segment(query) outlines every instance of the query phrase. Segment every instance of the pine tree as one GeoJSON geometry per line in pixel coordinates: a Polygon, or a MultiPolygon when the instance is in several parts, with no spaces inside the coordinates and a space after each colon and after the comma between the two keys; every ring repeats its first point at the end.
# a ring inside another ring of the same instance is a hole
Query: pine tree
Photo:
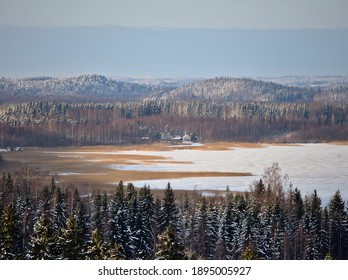
{"type": "Polygon", "coordinates": [[[285,210],[286,210],[287,221],[286,222],[286,233],[289,239],[288,251],[286,259],[300,259],[301,252],[302,237],[300,237],[301,233],[301,227],[303,226],[304,206],[303,200],[300,192],[296,187],[293,191],[290,185],[290,189],[287,200],[288,203],[285,210]]]}
{"type": "Polygon", "coordinates": [[[273,259],[272,258],[271,243],[272,236],[272,232],[273,228],[272,223],[272,213],[271,206],[268,206],[268,207],[264,209],[264,213],[262,213],[260,224],[260,230],[257,241],[256,246],[257,246],[256,250],[258,255],[260,259],[267,260],[273,259]]]}
{"type": "Polygon", "coordinates": [[[107,243],[104,240],[99,228],[95,228],[92,232],[92,236],[87,248],[87,259],[92,260],[104,260],[108,259],[108,252],[109,248],[107,243]]]}
{"type": "Polygon", "coordinates": [[[177,239],[174,230],[173,226],[170,224],[166,230],[158,237],[158,241],[156,255],[157,259],[162,260],[183,260],[187,259],[187,257],[184,251],[184,247],[181,244],[177,239]]]}
{"type": "Polygon", "coordinates": [[[236,230],[236,237],[234,242],[233,259],[240,259],[241,254],[245,247],[249,242],[250,237],[249,234],[251,234],[250,229],[249,223],[247,218],[248,214],[247,212],[248,208],[248,203],[245,196],[241,194],[237,194],[234,199],[234,205],[233,210],[234,222],[236,230]]]}
{"type": "Polygon", "coordinates": [[[65,196],[62,192],[60,188],[55,186],[55,183],[53,189],[52,187],[52,191],[54,191],[54,198],[52,202],[53,203],[51,211],[51,215],[52,223],[53,228],[57,234],[57,236],[61,236],[61,230],[66,224],[67,216],[66,205],[65,196]]]}
{"type": "Polygon", "coordinates": [[[199,256],[203,259],[207,259],[208,255],[208,251],[209,241],[207,232],[208,230],[208,207],[207,202],[205,196],[201,197],[200,202],[198,206],[198,210],[196,218],[195,227],[195,242],[196,246],[195,246],[194,250],[197,254],[199,256]]]}
{"type": "Polygon", "coordinates": [[[344,202],[339,191],[340,190],[336,191],[329,204],[329,212],[331,227],[331,249],[330,253],[334,259],[342,259],[343,255],[343,250],[342,252],[344,241],[344,229],[342,223],[343,219],[346,214],[344,210],[344,202]]]}
{"type": "Polygon", "coordinates": [[[20,259],[22,254],[22,245],[20,235],[20,228],[19,217],[15,213],[13,205],[9,204],[6,208],[3,214],[1,226],[2,227],[1,232],[0,250],[0,259],[20,259]]]}
{"type": "Polygon", "coordinates": [[[329,216],[329,212],[327,207],[324,207],[323,211],[322,212],[322,217],[321,221],[322,227],[322,233],[321,231],[322,237],[322,243],[321,245],[322,251],[321,253],[323,257],[324,255],[324,260],[329,254],[331,258],[331,225],[329,216]]]}
{"type": "Polygon", "coordinates": [[[161,215],[162,203],[159,197],[157,196],[154,203],[153,222],[153,228],[154,232],[155,244],[157,244],[157,239],[159,235],[161,232],[161,225],[160,227],[161,221],[161,215]]]}
{"type": "Polygon", "coordinates": [[[93,229],[97,229],[98,228],[100,233],[103,235],[103,209],[104,211],[102,204],[102,197],[99,191],[93,195],[92,203],[93,203],[91,222],[91,225],[93,229]]]}
{"type": "Polygon", "coordinates": [[[261,209],[264,205],[266,192],[266,187],[262,179],[261,179],[258,181],[254,182],[251,192],[252,192],[252,198],[254,202],[254,204],[258,211],[261,211],[261,209]]]}
{"type": "MultiPolygon", "coordinates": [[[[127,217],[127,225],[129,229],[129,233],[130,237],[131,237],[130,242],[134,241],[135,236],[139,229],[139,226],[143,226],[137,222],[139,222],[138,216],[139,212],[138,201],[137,193],[133,184],[129,183],[126,188],[126,194],[125,199],[126,201],[125,206],[127,217]]],[[[134,247],[134,244],[128,244],[133,247],[134,247]]]]}
{"type": "Polygon", "coordinates": [[[196,211],[196,207],[193,207],[188,196],[187,191],[184,196],[184,200],[182,204],[181,214],[181,218],[180,220],[181,224],[180,226],[182,230],[181,233],[181,239],[185,248],[193,253],[194,252],[195,238],[195,233],[196,211]]]}
{"type": "Polygon", "coordinates": [[[247,246],[243,252],[242,251],[241,258],[243,260],[256,260],[258,259],[256,251],[249,246],[247,246]]]}
{"type": "Polygon", "coordinates": [[[14,183],[12,176],[10,172],[9,171],[6,178],[6,176],[4,172],[1,182],[2,180],[2,185],[0,189],[0,203],[1,201],[0,210],[5,209],[8,205],[13,203],[14,197],[15,192],[14,183]]]}
{"type": "Polygon", "coordinates": [[[83,251],[86,251],[86,244],[90,237],[89,235],[91,226],[89,213],[88,213],[86,205],[81,201],[77,188],[74,192],[73,199],[74,201],[73,206],[73,210],[72,214],[76,223],[77,227],[81,229],[81,230],[79,238],[83,243],[83,251]]]}
{"type": "Polygon", "coordinates": [[[67,220],[64,228],[62,228],[62,233],[58,240],[60,251],[62,255],[61,259],[72,260],[80,260],[84,258],[84,250],[83,252],[84,246],[84,241],[81,237],[82,233],[82,228],[80,228],[74,216],[70,216],[67,220]]]}
{"type": "Polygon", "coordinates": [[[179,228],[179,211],[176,203],[176,199],[173,191],[171,187],[170,183],[168,183],[167,186],[164,191],[164,195],[162,207],[160,213],[160,227],[161,231],[165,230],[171,223],[173,227],[173,228],[176,233],[179,233],[180,229],[179,228]]]}
{"type": "Polygon", "coordinates": [[[142,259],[153,259],[154,255],[154,249],[155,243],[153,225],[153,218],[154,206],[153,197],[151,193],[150,188],[145,185],[139,192],[139,198],[138,209],[136,217],[136,230],[134,234],[135,236],[134,240],[135,244],[135,257],[142,259]]]}
{"type": "Polygon", "coordinates": [[[226,199],[226,203],[222,218],[222,223],[220,232],[219,237],[219,252],[218,259],[236,259],[236,249],[238,240],[237,235],[238,228],[240,227],[239,222],[239,215],[237,210],[236,212],[234,197],[232,201],[232,198],[227,196],[226,199]]]}
{"type": "Polygon", "coordinates": [[[272,259],[275,260],[280,260],[284,258],[283,253],[284,253],[282,249],[284,245],[284,212],[279,203],[276,200],[274,207],[273,206],[272,223],[272,236],[271,241],[272,259]]]}
{"type": "Polygon", "coordinates": [[[52,226],[49,221],[45,213],[42,213],[37,221],[34,226],[34,231],[31,237],[30,245],[28,255],[28,259],[41,260],[51,260],[58,259],[60,254],[59,254],[57,246],[57,237],[56,233],[52,230],[52,226]]]}
{"type": "Polygon", "coordinates": [[[317,194],[315,189],[309,201],[309,205],[307,206],[306,217],[305,219],[307,235],[306,242],[306,247],[305,258],[311,260],[322,259],[321,252],[321,246],[322,242],[321,237],[321,201],[317,194]]]}
{"type": "Polygon", "coordinates": [[[131,233],[129,218],[128,206],[125,195],[123,182],[120,182],[118,185],[113,197],[110,208],[109,229],[109,236],[112,244],[119,244],[119,251],[123,258],[128,259],[132,259],[134,255],[133,237],[131,233]]]}
{"type": "Polygon", "coordinates": [[[216,248],[218,243],[220,227],[221,227],[220,220],[220,215],[219,211],[218,206],[213,203],[211,203],[208,209],[207,231],[208,241],[207,255],[207,259],[215,259],[216,257],[217,252],[216,248]]]}

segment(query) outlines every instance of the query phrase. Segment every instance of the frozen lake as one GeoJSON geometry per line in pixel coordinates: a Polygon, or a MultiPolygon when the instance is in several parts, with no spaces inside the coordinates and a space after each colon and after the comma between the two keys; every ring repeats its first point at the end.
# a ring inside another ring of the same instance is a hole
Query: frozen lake
{"type": "Polygon", "coordinates": [[[156,162],[150,165],[110,165],[111,169],[130,170],[155,171],[209,171],[232,172],[251,172],[254,176],[244,177],[213,177],[160,180],[136,181],[132,183],[140,187],[148,183],[153,188],[164,188],[169,181],[174,189],[221,190],[225,190],[228,185],[231,190],[245,191],[249,189],[250,184],[255,180],[260,178],[265,168],[271,166],[273,162],[278,162],[284,174],[289,175],[289,180],[294,186],[301,190],[302,195],[310,194],[316,189],[324,204],[325,205],[336,190],[339,189],[344,200],[348,200],[348,145],[319,144],[303,144],[299,145],[275,146],[271,145],[260,148],[234,148],[230,150],[218,151],[191,150],[153,151],[125,151],[119,153],[132,154],[163,156],[167,158],[172,162],[178,161],[183,163],[156,162]],[[184,162],[193,162],[191,164],[184,162]]]}

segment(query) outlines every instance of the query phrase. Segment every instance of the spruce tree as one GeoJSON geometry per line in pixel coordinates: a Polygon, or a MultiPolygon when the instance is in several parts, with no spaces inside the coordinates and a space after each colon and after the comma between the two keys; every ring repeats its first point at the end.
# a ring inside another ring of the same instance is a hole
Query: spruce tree
{"type": "Polygon", "coordinates": [[[203,259],[207,259],[208,255],[209,248],[208,229],[208,207],[206,199],[204,196],[202,196],[199,203],[198,208],[195,225],[195,242],[196,246],[195,246],[194,250],[197,254],[199,256],[203,259]]]}
{"type": "Polygon", "coordinates": [[[67,216],[66,205],[65,196],[64,194],[58,186],[57,188],[54,184],[54,188],[52,188],[52,191],[54,191],[54,197],[52,203],[51,215],[52,223],[53,228],[57,234],[59,237],[61,233],[61,229],[66,225],[67,216]]]}
{"type": "Polygon", "coordinates": [[[335,192],[335,193],[330,201],[329,206],[329,214],[331,226],[331,248],[330,253],[334,259],[342,259],[343,255],[344,234],[343,219],[346,214],[344,210],[344,202],[342,198],[339,190],[335,192]]]}
{"type": "Polygon", "coordinates": [[[73,197],[74,197],[73,210],[72,214],[76,223],[77,227],[81,229],[79,233],[79,237],[78,237],[83,243],[83,251],[86,251],[86,246],[87,242],[90,238],[90,231],[91,225],[90,220],[90,216],[87,209],[86,205],[81,200],[78,192],[76,188],[73,197]]]}
{"type": "Polygon", "coordinates": [[[13,205],[9,204],[6,208],[3,214],[2,219],[1,227],[2,227],[1,231],[0,252],[0,259],[10,260],[11,259],[21,259],[22,253],[22,245],[20,235],[21,231],[20,230],[20,226],[19,217],[15,213],[13,205]]]}
{"type": "Polygon", "coordinates": [[[67,220],[64,228],[62,228],[62,233],[58,240],[59,245],[62,259],[71,260],[79,260],[84,259],[84,241],[81,237],[82,233],[82,228],[80,228],[78,224],[73,215],[71,215],[67,220]]]}
{"type": "Polygon", "coordinates": [[[153,197],[151,193],[150,188],[145,185],[144,187],[140,189],[139,194],[138,210],[136,214],[136,228],[134,241],[135,253],[135,258],[146,259],[153,259],[154,255],[154,250],[155,242],[153,226],[153,218],[154,206],[153,197]]]}
{"type": "Polygon", "coordinates": [[[321,234],[322,233],[321,228],[321,201],[317,194],[315,189],[309,201],[309,205],[307,205],[307,209],[305,217],[306,231],[307,231],[306,238],[306,245],[305,258],[311,260],[322,259],[321,250],[322,243],[321,234]]]}
{"type": "Polygon", "coordinates": [[[272,258],[272,249],[273,227],[273,210],[271,205],[268,205],[263,211],[263,212],[260,223],[260,231],[258,236],[256,252],[260,259],[267,260],[271,260],[272,258]]]}
{"type": "Polygon", "coordinates": [[[46,214],[42,213],[37,221],[34,226],[34,231],[30,242],[28,256],[29,259],[38,260],[51,260],[58,259],[60,255],[58,250],[57,243],[57,237],[56,232],[53,231],[52,226],[49,221],[46,214]]]}
{"type": "Polygon", "coordinates": [[[179,225],[179,211],[176,203],[176,199],[172,188],[171,187],[170,183],[168,183],[167,186],[164,191],[164,195],[162,207],[160,213],[160,227],[161,231],[165,230],[171,223],[173,228],[177,234],[180,230],[179,225]]]}
{"type": "Polygon", "coordinates": [[[155,244],[157,244],[157,239],[159,235],[161,232],[161,215],[162,203],[159,197],[157,196],[154,203],[153,222],[153,227],[155,240],[155,244]]]}
{"type": "Polygon", "coordinates": [[[87,247],[87,251],[86,255],[87,259],[92,260],[104,260],[108,259],[109,255],[108,253],[109,249],[108,245],[104,240],[99,228],[95,228],[92,232],[92,233],[91,239],[87,247]]]}
{"type": "Polygon", "coordinates": [[[207,259],[215,259],[216,257],[216,249],[219,237],[219,231],[221,226],[220,221],[220,215],[219,211],[218,206],[213,203],[211,203],[208,209],[207,231],[208,241],[207,255],[207,259]]]}
{"type": "Polygon", "coordinates": [[[98,228],[100,233],[103,235],[103,212],[102,197],[100,193],[101,192],[98,192],[94,194],[92,200],[92,210],[91,221],[91,225],[93,229],[97,229],[98,228]]]}
{"type": "Polygon", "coordinates": [[[174,227],[170,224],[166,230],[158,237],[158,241],[156,254],[156,258],[160,260],[183,260],[187,259],[187,257],[184,251],[184,248],[180,242],[177,238],[175,233],[174,231],[174,227]]]}
{"type": "Polygon", "coordinates": [[[126,259],[132,259],[134,255],[133,237],[131,233],[128,204],[125,195],[123,182],[120,182],[118,185],[113,197],[110,208],[109,229],[109,235],[112,245],[117,244],[119,245],[119,251],[122,256],[126,259]]]}
{"type": "Polygon", "coordinates": [[[180,237],[183,242],[184,247],[189,251],[193,252],[194,250],[196,237],[195,239],[196,210],[196,208],[190,200],[188,196],[187,191],[184,196],[184,200],[181,207],[181,218],[180,220],[182,232],[181,230],[181,237],[180,237]]]}

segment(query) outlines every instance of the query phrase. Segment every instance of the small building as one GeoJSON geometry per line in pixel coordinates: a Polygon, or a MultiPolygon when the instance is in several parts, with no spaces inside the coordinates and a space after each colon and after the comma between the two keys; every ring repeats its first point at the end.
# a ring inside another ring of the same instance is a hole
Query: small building
{"type": "Polygon", "coordinates": [[[179,135],[174,135],[172,139],[172,141],[178,142],[182,142],[183,141],[183,137],[179,135]]]}

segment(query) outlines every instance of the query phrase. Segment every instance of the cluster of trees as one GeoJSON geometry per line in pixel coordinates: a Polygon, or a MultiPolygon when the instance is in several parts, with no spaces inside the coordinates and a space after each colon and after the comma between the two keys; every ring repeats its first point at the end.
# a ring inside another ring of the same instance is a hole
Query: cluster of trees
{"type": "Polygon", "coordinates": [[[108,98],[113,98],[113,101],[138,100],[155,96],[166,99],[183,100],[208,100],[242,102],[275,102],[279,103],[290,102],[311,102],[315,101],[326,102],[348,102],[348,88],[346,83],[342,82],[337,84],[333,80],[330,85],[310,87],[309,85],[301,87],[281,85],[277,83],[258,80],[254,80],[249,78],[233,78],[223,77],[200,80],[175,81],[171,84],[161,80],[156,83],[148,84],[123,81],[119,81],[99,75],[81,75],[74,77],[58,78],[40,77],[14,80],[10,79],[0,78],[0,101],[3,95],[12,100],[14,96],[31,97],[33,100],[42,99],[48,96],[53,96],[58,99],[64,97],[74,96],[76,98],[80,98],[84,96],[91,98],[96,97],[100,99],[108,98]]]}
{"type": "Polygon", "coordinates": [[[83,75],[78,77],[60,78],[37,78],[17,80],[0,79],[0,101],[10,99],[17,103],[11,104],[7,100],[0,108],[0,146],[32,146],[92,145],[99,144],[132,143],[147,139],[151,141],[160,141],[161,135],[194,134],[202,141],[299,142],[347,140],[348,130],[348,90],[345,84],[329,88],[290,87],[271,82],[258,81],[250,79],[214,78],[172,88],[156,85],[145,85],[118,81],[98,75],[83,75]]]}
{"type": "Polygon", "coordinates": [[[163,196],[154,198],[149,186],[145,186],[138,190],[131,184],[125,185],[121,182],[116,186],[113,194],[96,192],[91,195],[82,196],[77,190],[59,188],[52,177],[51,183],[39,189],[34,178],[25,174],[15,180],[10,173],[4,174],[0,180],[0,259],[241,259],[348,259],[348,213],[339,191],[336,191],[327,206],[322,206],[321,201],[316,191],[303,198],[299,190],[290,186],[285,190],[286,179],[282,175],[278,164],[265,169],[262,179],[253,183],[250,192],[234,194],[227,189],[224,195],[213,197],[206,197],[197,193],[177,199],[170,185],[165,188],[163,196]]]}
{"type": "Polygon", "coordinates": [[[286,86],[272,82],[266,82],[259,80],[255,80],[247,78],[222,78],[216,78],[204,80],[197,83],[185,85],[163,94],[163,97],[182,100],[203,99],[210,99],[223,101],[246,102],[266,102],[308,102],[312,101],[315,95],[320,94],[319,89],[308,88],[292,87],[286,86]]]}
{"type": "Polygon", "coordinates": [[[74,77],[58,78],[40,77],[15,80],[9,79],[0,79],[0,95],[6,95],[10,98],[17,95],[31,97],[35,98],[36,97],[44,98],[46,96],[54,96],[57,98],[71,96],[79,97],[80,96],[87,96],[92,99],[94,95],[99,97],[98,98],[112,97],[121,100],[132,100],[142,98],[161,89],[157,86],[152,86],[140,84],[116,81],[101,75],[81,75],[74,77]]]}
{"type": "Polygon", "coordinates": [[[348,130],[348,104],[300,103],[260,103],[252,102],[240,103],[211,101],[207,100],[179,101],[155,98],[141,101],[109,103],[74,103],[42,101],[4,105],[0,106],[0,145],[4,147],[12,145],[21,146],[49,146],[133,143],[145,138],[151,141],[159,141],[162,134],[196,134],[201,141],[240,141],[297,142],[347,140],[348,130]]]}

